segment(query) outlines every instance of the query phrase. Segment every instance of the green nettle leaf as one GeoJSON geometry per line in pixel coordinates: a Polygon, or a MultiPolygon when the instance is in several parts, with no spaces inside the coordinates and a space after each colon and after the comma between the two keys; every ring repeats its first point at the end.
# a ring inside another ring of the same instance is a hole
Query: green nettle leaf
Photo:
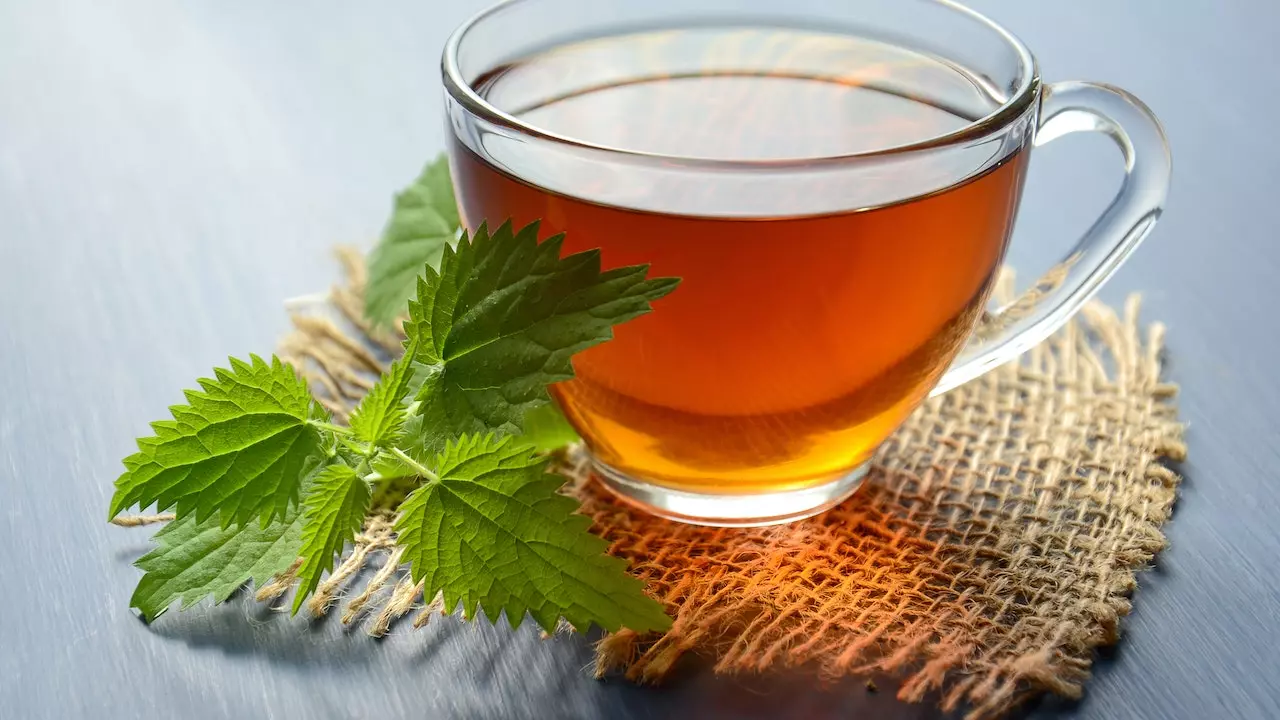
{"type": "Polygon", "coordinates": [[[638,632],[669,629],[671,623],[661,605],[643,593],[643,584],[626,572],[626,561],[606,555],[607,543],[589,532],[590,519],[573,513],[579,507],[573,499],[556,493],[564,478],[545,472],[546,460],[509,438],[472,435],[450,443],[433,464],[433,475],[404,501],[395,527],[414,581],[424,580],[426,598],[443,591],[446,607],[454,608],[460,600],[469,617],[481,606],[493,622],[503,610],[511,626],[518,627],[527,611],[544,630],[552,631],[560,616],[581,631],[594,624],[613,632],[624,626],[638,632]]]}
{"type": "Polygon", "coordinates": [[[416,280],[425,265],[437,266],[443,252],[458,236],[460,221],[446,156],[442,155],[425,168],[418,179],[396,197],[392,216],[379,243],[370,254],[368,267],[369,275],[365,298],[365,316],[377,324],[390,325],[404,312],[406,303],[414,294],[416,280]]]}
{"type": "Polygon", "coordinates": [[[356,438],[375,447],[387,447],[399,439],[407,414],[407,408],[403,403],[410,390],[410,384],[413,378],[413,353],[411,347],[400,359],[395,362],[352,412],[349,421],[349,426],[356,438]]]}
{"type": "MultiPolygon", "coordinates": [[[[419,475],[418,469],[419,465],[411,465],[397,455],[387,452],[379,452],[370,462],[371,469],[377,474],[377,478],[386,479],[408,477],[415,477],[419,475]]],[[[423,462],[419,449],[411,447],[403,451],[414,461],[423,462]]]]}
{"type": "Polygon", "coordinates": [[[271,519],[283,517],[297,502],[303,478],[326,457],[325,440],[315,422],[328,420],[328,415],[312,398],[304,381],[289,367],[273,356],[270,365],[256,355],[248,362],[231,357],[231,370],[215,369],[215,378],[198,380],[203,391],[186,391],[187,404],[169,408],[174,419],[151,424],[156,436],[138,440],[139,451],[124,460],[126,471],[118,480],[108,515],[113,518],[128,507],[156,505],[158,511],[175,507],[179,516],[193,515],[198,524],[217,512],[224,527],[234,522],[241,524],[258,517],[264,527],[271,519]]]}
{"type": "Polygon", "coordinates": [[[153,423],[155,436],[141,439],[116,484],[109,516],[132,507],[175,508],[177,519],[154,536],[156,547],[136,563],[145,573],[130,602],[150,621],[179,599],[184,608],[211,594],[220,603],[249,579],[260,581],[296,566],[300,585],[293,604],[295,614],[358,531],[371,507],[399,510],[396,529],[414,580],[473,615],[479,607],[518,626],[527,612],[547,631],[561,618],[583,630],[594,624],[611,631],[624,627],[640,632],[670,628],[670,618],[590,529],[575,501],[556,492],[564,480],[546,472],[547,459],[535,453],[571,443],[577,436],[550,399],[547,386],[573,377],[572,355],[612,337],[612,326],[651,311],[650,303],[675,289],[677,278],[647,279],[647,265],[601,271],[599,250],[560,257],[563,235],[539,242],[536,222],[516,232],[508,222],[491,234],[485,225],[453,247],[460,225],[446,161],[441,157],[395,200],[395,213],[371,258],[366,313],[374,322],[391,323],[408,307],[406,351],[350,414],[349,428],[336,427],[297,374],[277,358],[237,360],[185,394],[188,404],[169,408],[174,419],[153,423]]]}
{"type": "Polygon", "coordinates": [[[423,431],[421,441],[428,450],[437,451],[449,440],[466,433],[520,434],[525,413],[550,401],[545,386],[572,378],[571,355],[612,338],[612,326],[649,312],[650,302],[669,294],[680,281],[675,278],[646,279],[648,266],[632,266],[601,272],[598,249],[560,258],[563,234],[539,243],[537,222],[514,233],[509,222],[491,234],[483,224],[471,238],[463,237],[456,250],[446,248],[438,272],[429,267],[418,281],[417,299],[410,302],[406,333],[415,343],[415,359],[425,370],[418,398],[423,431]]]}
{"type": "Polygon", "coordinates": [[[526,412],[523,421],[523,431],[519,438],[523,442],[531,444],[540,451],[552,451],[580,441],[580,438],[558,407],[552,401],[543,405],[537,406],[526,412]]]}
{"type": "Polygon", "coordinates": [[[181,599],[183,610],[210,594],[216,602],[223,602],[247,581],[261,582],[288,569],[298,557],[302,542],[302,518],[297,506],[287,509],[283,516],[263,527],[255,523],[242,526],[223,527],[215,517],[199,523],[193,515],[181,516],[157,532],[153,539],[158,546],[134,563],[145,572],[131,598],[130,606],[138,609],[149,622],[165,612],[173,601],[181,599]]]}
{"type": "Polygon", "coordinates": [[[300,583],[291,611],[296,614],[306,598],[318,586],[322,572],[332,571],[335,554],[341,552],[347,542],[352,541],[362,525],[371,500],[371,492],[368,485],[353,468],[340,463],[328,466],[317,474],[309,489],[304,505],[304,517],[300,555],[305,559],[297,572],[300,583]]]}

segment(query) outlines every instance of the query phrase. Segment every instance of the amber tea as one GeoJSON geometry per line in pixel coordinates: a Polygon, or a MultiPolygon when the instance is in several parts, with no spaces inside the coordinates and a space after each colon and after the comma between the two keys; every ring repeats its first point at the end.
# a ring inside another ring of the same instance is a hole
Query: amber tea
{"type": "MultiPolygon", "coordinates": [[[[826,482],[863,462],[927,393],[966,337],[984,302],[1011,229],[1025,162],[1015,151],[978,175],[933,192],[871,207],[854,206],[834,212],[749,214],[712,179],[698,188],[692,213],[688,191],[651,184],[624,204],[604,202],[599,187],[547,189],[526,180],[539,174],[514,152],[501,170],[462,145],[453,149],[455,179],[466,223],[542,220],[545,234],[567,232],[566,252],[601,247],[604,266],[651,263],[652,274],[684,278],[679,290],[656,304],[654,313],[620,327],[616,339],[575,359],[576,379],[555,387],[554,394],[599,461],[619,471],[680,489],[729,491],[791,488],[826,482]]],[[[698,31],[628,35],[564,46],[494,70],[475,85],[485,99],[541,131],[641,153],[687,158],[767,161],[836,157],[939,137],[989,114],[997,103],[960,70],[919,54],[855,37],[776,31],[727,30],[697,40],[704,52],[679,73],[653,72],[654,58],[679,52],[698,31]],[[734,71],[735,63],[751,58],[758,69],[763,57],[776,57],[779,70],[734,71]]]]}
{"type": "Polygon", "coordinates": [[[543,220],[543,233],[568,232],[567,250],[600,249],[606,266],[651,263],[653,274],[683,277],[680,288],[655,303],[653,313],[619,327],[615,340],[574,357],[577,377],[552,391],[585,439],[601,483],[625,500],[672,519],[720,525],[754,525],[794,520],[833,506],[859,487],[875,451],[922,399],[974,379],[1043,340],[1079,310],[1147,235],[1162,212],[1171,172],[1168,144],[1158,120],[1140,100],[1115,86],[1083,82],[1042,83],[1031,50],[1000,25],[952,0],[504,0],[462,24],[447,41],[441,65],[455,185],[465,223],[543,220]],[[1011,233],[1031,148],[1076,132],[1098,132],[1113,141],[1123,160],[1124,182],[1115,198],[1049,273],[1007,308],[994,308],[981,336],[972,333],[1011,233]]]}

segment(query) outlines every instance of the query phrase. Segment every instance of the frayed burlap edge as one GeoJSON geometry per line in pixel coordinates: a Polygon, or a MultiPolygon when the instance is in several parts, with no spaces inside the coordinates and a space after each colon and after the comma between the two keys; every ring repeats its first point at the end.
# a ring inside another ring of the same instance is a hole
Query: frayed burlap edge
{"type": "MultiPolygon", "coordinates": [[[[604,637],[597,646],[596,675],[619,670],[638,682],[658,682],[690,651],[710,657],[720,673],[762,672],[772,667],[813,666],[824,679],[880,671],[902,677],[898,698],[915,703],[935,693],[945,711],[967,704],[970,718],[992,717],[1045,690],[1076,699],[1088,678],[1094,648],[1116,643],[1138,570],[1148,564],[1165,543],[1159,527],[1170,515],[1179,478],[1160,461],[1185,457],[1173,386],[1160,380],[1164,326],[1138,327],[1138,298],[1131,297],[1121,316],[1098,302],[1027,356],[924,405],[883,449],[865,487],[853,500],[817,518],[774,528],[731,530],[685,526],[650,517],[616,502],[595,484],[580,450],[560,457],[558,467],[612,553],[623,557],[676,618],[672,630],[661,637],[643,637],[626,630],[604,637]]],[[[341,249],[346,280],[327,295],[290,304],[294,330],[280,342],[278,354],[306,377],[317,397],[341,421],[399,350],[400,337],[370,328],[362,319],[365,267],[358,251],[341,249]]],[[[380,637],[411,612],[415,629],[447,610],[438,596],[425,603],[421,586],[410,581],[392,534],[393,509],[375,501],[375,509],[353,546],[306,604],[314,616],[339,608],[342,624],[365,623],[369,633],[380,637]],[[367,567],[373,573],[361,588],[355,580],[367,567]]],[[[276,602],[295,584],[294,568],[257,589],[257,600],[276,602]]],[[[168,516],[121,518],[125,526],[168,520],[168,516]]]]}
{"type": "Polygon", "coordinates": [[[1121,314],[1094,302],[1074,321],[1020,359],[922,406],[882,449],[862,491],[851,501],[819,517],[784,527],[742,531],[684,527],[651,519],[639,540],[626,538],[634,513],[610,510],[611,500],[583,485],[586,469],[568,473],[600,531],[669,607],[678,608],[673,631],[655,640],[623,631],[600,641],[596,670],[621,669],[635,681],[660,681],[687,650],[714,656],[717,673],[761,672],[773,667],[812,666],[826,679],[883,671],[903,678],[897,697],[913,703],[935,695],[946,712],[968,704],[970,719],[997,716],[1045,690],[1072,699],[1081,697],[1097,648],[1118,642],[1121,618],[1129,613],[1137,573],[1167,544],[1159,527],[1170,517],[1180,479],[1162,460],[1182,461],[1187,453],[1174,401],[1177,387],[1160,380],[1164,327],[1157,322],[1143,331],[1138,322],[1140,298],[1131,295],[1121,314]],[[670,566],[690,561],[698,576],[671,577],[670,566]],[[713,546],[712,562],[683,546],[713,546]],[[828,547],[854,541],[859,547],[828,547]]]}

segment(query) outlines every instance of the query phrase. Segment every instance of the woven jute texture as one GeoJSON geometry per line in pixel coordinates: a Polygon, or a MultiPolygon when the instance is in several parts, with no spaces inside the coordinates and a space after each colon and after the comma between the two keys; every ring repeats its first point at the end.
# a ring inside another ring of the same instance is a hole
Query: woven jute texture
{"type": "MultiPolygon", "coordinates": [[[[638,636],[625,630],[604,638],[597,647],[597,670],[651,683],[662,680],[685,652],[707,656],[719,673],[761,672],[784,666],[803,666],[826,678],[874,672],[899,676],[901,700],[939,699],[944,709],[966,708],[970,717],[991,717],[1042,691],[1079,697],[1097,647],[1117,642],[1120,618],[1128,613],[1136,575],[1166,543],[1160,529],[1171,513],[1179,477],[1161,462],[1182,459],[1186,451],[1174,401],[1176,388],[1161,379],[1162,326],[1139,326],[1136,297],[1119,313],[1096,302],[1054,336],[1019,359],[971,383],[925,403],[881,450],[864,487],[849,501],[817,517],[786,525],[754,529],[716,529],[666,522],[623,505],[592,481],[581,452],[568,452],[560,461],[568,492],[581,500],[597,531],[668,608],[675,626],[663,636],[638,636]]],[[[295,330],[282,341],[279,354],[303,371],[317,394],[341,421],[399,347],[398,337],[373,334],[359,320],[365,273],[358,254],[346,252],[347,281],[324,298],[325,313],[294,313],[295,330]]],[[[395,549],[388,508],[372,514],[356,545],[308,604],[314,614],[340,607],[343,623],[364,623],[373,634],[384,634],[402,616],[418,626],[443,609],[410,582],[395,549]]],[[[291,587],[288,574],[257,591],[260,599],[276,598],[291,587]]]]}

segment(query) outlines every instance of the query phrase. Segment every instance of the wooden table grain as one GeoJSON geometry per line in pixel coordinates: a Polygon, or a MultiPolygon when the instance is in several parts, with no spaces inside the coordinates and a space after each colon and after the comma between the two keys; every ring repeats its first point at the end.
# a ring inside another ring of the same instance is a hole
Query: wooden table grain
{"type": "MultiPolygon", "coordinates": [[[[859,681],[822,688],[802,673],[726,681],[695,665],[661,690],[589,679],[590,647],[582,638],[540,640],[529,623],[518,632],[446,621],[377,641],[337,624],[279,617],[245,600],[170,616],[148,628],[126,607],[149,531],[112,528],[104,522],[111,484],[134,440],[191,382],[231,353],[269,352],[287,325],[282,299],[325,288],[338,274],[328,250],[336,243],[367,243],[379,230],[394,192],[443,144],[438,57],[445,36],[485,0],[251,2],[247,0],[0,0],[0,718],[667,718],[934,718],[932,707],[900,705],[883,678],[874,694],[859,681]]],[[[1166,122],[1174,149],[1176,175],[1168,212],[1152,237],[1102,294],[1113,303],[1135,289],[1146,293],[1145,317],[1169,323],[1169,376],[1180,384],[1191,452],[1167,550],[1142,578],[1120,647],[1103,655],[1082,703],[1043,702],[1028,710],[1036,718],[1280,718],[1280,469],[1278,352],[1280,135],[1276,134],[1279,5],[1262,1],[1076,0],[1072,2],[974,1],[1032,45],[1047,79],[1105,79],[1140,94],[1166,122]]],[[[1119,184],[1115,153],[1099,138],[1071,137],[1038,152],[1019,224],[1014,262],[1026,270],[1043,269],[1082,230],[1119,184]]]]}

